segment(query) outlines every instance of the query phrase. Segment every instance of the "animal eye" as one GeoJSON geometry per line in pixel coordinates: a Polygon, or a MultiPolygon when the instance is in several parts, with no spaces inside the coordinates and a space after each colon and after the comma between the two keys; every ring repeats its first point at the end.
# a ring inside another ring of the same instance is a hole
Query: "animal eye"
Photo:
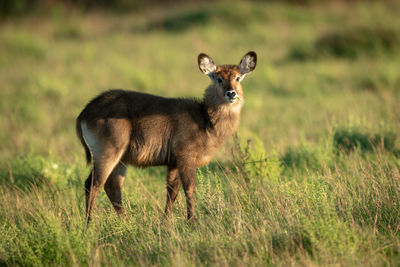
{"type": "Polygon", "coordinates": [[[222,84],[223,83],[223,79],[219,77],[217,80],[219,84],[222,84]]]}
{"type": "Polygon", "coordinates": [[[240,81],[240,77],[238,75],[236,78],[237,83],[238,82],[240,81]]]}

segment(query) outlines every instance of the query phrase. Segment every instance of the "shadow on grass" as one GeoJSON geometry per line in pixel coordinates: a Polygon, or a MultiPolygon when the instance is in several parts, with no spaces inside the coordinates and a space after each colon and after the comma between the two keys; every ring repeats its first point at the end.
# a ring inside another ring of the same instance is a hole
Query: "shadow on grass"
{"type": "Polygon", "coordinates": [[[188,9],[166,15],[160,18],[157,18],[150,22],[142,29],[144,32],[159,31],[165,31],[171,33],[178,33],[198,26],[205,27],[217,21],[230,26],[231,27],[246,27],[248,23],[254,20],[265,20],[265,14],[263,14],[257,9],[235,3],[229,5],[223,4],[219,4],[216,6],[208,6],[200,8],[187,10],[188,9]]]}
{"type": "Polygon", "coordinates": [[[363,154],[368,153],[376,153],[383,152],[390,153],[397,157],[400,157],[400,150],[396,145],[397,136],[396,133],[389,131],[364,132],[355,127],[350,128],[342,128],[336,129],[332,138],[333,144],[333,149],[331,146],[325,147],[316,146],[316,147],[305,144],[295,147],[288,147],[285,152],[281,155],[280,159],[283,166],[286,170],[290,169],[303,171],[310,170],[316,171],[320,170],[325,166],[329,167],[334,165],[336,155],[340,153],[349,154],[356,152],[363,154]]]}
{"type": "Polygon", "coordinates": [[[308,169],[317,170],[321,168],[321,159],[316,151],[314,151],[305,147],[301,146],[302,147],[296,148],[289,147],[281,157],[282,163],[285,167],[294,168],[304,170],[308,169]]]}
{"type": "Polygon", "coordinates": [[[65,188],[67,186],[74,186],[74,179],[70,179],[76,175],[75,170],[67,170],[51,159],[39,156],[29,155],[21,155],[11,159],[7,162],[0,164],[0,185],[14,188],[18,188],[24,191],[29,191],[36,189],[46,188],[52,191],[56,191],[61,188],[65,188]]]}
{"type": "Polygon", "coordinates": [[[0,169],[0,181],[2,185],[11,186],[15,186],[23,190],[27,190],[34,185],[38,186],[43,183],[42,175],[38,172],[36,168],[26,162],[22,163],[23,162],[18,162],[14,161],[3,164],[0,169]]]}
{"type": "Polygon", "coordinates": [[[390,28],[377,28],[356,27],[343,30],[338,30],[323,34],[316,39],[313,43],[298,43],[293,45],[290,50],[288,56],[289,60],[304,60],[315,59],[327,56],[331,56],[341,58],[346,58],[353,59],[362,55],[373,56],[380,55],[384,53],[389,54],[397,52],[400,50],[400,33],[398,30],[390,28]]]}
{"type": "Polygon", "coordinates": [[[146,30],[149,31],[160,30],[164,30],[168,32],[178,32],[186,30],[192,27],[200,25],[201,26],[206,26],[210,21],[213,15],[205,9],[200,10],[193,10],[178,14],[174,16],[169,16],[150,22],[147,26],[146,30]]]}
{"type": "Polygon", "coordinates": [[[388,152],[393,153],[398,156],[400,151],[395,147],[396,139],[397,137],[395,133],[391,132],[369,133],[365,133],[353,128],[354,129],[337,129],[334,134],[333,139],[334,146],[337,150],[345,153],[349,153],[353,152],[358,149],[362,152],[372,152],[376,150],[383,150],[388,152]]]}
{"type": "Polygon", "coordinates": [[[311,239],[308,234],[304,230],[298,229],[296,230],[292,229],[287,231],[273,234],[271,240],[272,248],[276,251],[282,252],[287,251],[293,254],[299,250],[303,250],[312,257],[314,249],[311,239]]]}

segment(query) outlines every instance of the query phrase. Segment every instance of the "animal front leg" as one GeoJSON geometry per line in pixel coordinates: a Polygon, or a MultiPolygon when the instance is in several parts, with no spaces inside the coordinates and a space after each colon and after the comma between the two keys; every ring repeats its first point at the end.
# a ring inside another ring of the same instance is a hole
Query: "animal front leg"
{"type": "Polygon", "coordinates": [[[179,172],[177,168],[168,167],[167,180],[167,197],[165,211],[165,215],[169,215],[172,211],[172,207],[175,200],[179,192],[180,184],[181,186],[181,181],[179,176],[179,172]]]}
{"type": "Polygon", "coordinates": [[[195,203],[194,198],[196,190],[196,168],[192,167],[181,167],[180,169],[179,167],[179,172],[181,180],[184,190],[186,198],[187,204],[187,217],[189,221],[195,221],[195,203]]]}

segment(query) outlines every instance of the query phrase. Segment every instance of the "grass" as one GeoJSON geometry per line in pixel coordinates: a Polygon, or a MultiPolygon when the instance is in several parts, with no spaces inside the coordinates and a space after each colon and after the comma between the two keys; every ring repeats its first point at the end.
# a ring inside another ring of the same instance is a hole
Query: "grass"
{"type": "Polygon", "coordinates": [[[364,152],[379,149],[385,150],[389,152],[396,152],[395,141],[396,143],[396,134],[391,132],[380,133],[370,134],[361,132],[357,129],[338,129],[335,133],[333,138],[334,140],[334,146],[339,150],[344,152],[349,153],[355,150],[355,149],[359,149],[364,152]]]}
{"type": "MultiPolygon", "coordinates": [[[[86,14],[72,10],[57,9],[47,13],[3,20],[0,33],[0,109],[0,204],[0,265],[281,265],[331,265],[358,266],[395,265],[399,262],[400,242],[400,166],[399,155],[400,87],[399,52],[395,49],[375,49],[370,53],[360,46],[344,45],[344,49],[352,49],[358,56],[348,57],[335,53],[315,57],[315,42],[330,33],[366,35],[361,29],[386,29],[400,22],[397,15],[400,7],[397,3],[357,2],[350,5],[336,3],[300,5],[240,1],[231,3],[204,3],[200,6],[184,5],[166,13],[156,8],[141,13],[110,14],[97,11],[86,14]],[[84,152],[75,136],[74,120],[85,104],[98,93],[109,88],[124,88],[168,96],[200,97],[209,80],[198,71],[196,60],[197,53],[206,52],[218,63],[236,63],[248,50],[256,50],[259,58],[257,69],[243,81],[246,97],[238,137],[230,139],[210,164],[198,170],[196,201],[198,220],[196,226],[186,223],[184,194],[180,191],[172,219],[166,221],[162,218],[165,199],[165,168],[129,169],[123,191],[124,205],[127,209],[127,219],[117,219],[104,192],[100,194],[95,219],[84,234],[84,199],[83,182],[90,170],[84,163],[84,152]],[[290,55],[298,45],[310,50],[311,60],[302,60],[290,55]]],[[[380,40],[378,35],[371,33],[371,40],[380,40]]]]}
{"type": "Polygon", "coordinates": [[[364,27],[356,27],[345,30],[341,29],[333,32],[325,33],[318,37],[312,44],[306,43],[302,43],[294,45],[291,50],[289,56],[291,59],[298,60],[314,59],[317,57],[323,57],[332,56],[353,59],[363,55],[374,56],[381,56],[385,54],[391,54],[396,51],[400,43],[399,32],[391,27],[383,28],[368,28],[364,27]]]}

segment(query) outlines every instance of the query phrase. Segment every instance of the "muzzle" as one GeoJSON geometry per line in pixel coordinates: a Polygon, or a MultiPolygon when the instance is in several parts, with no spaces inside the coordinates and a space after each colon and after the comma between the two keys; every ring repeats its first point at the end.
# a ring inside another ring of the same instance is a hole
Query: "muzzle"
{"type": "Polygon", "coordinates": [[[225,93],[225,97],[231,102],[232,102],[238,98],[238,95],[235,90],[230,90],[225,93]]]}

